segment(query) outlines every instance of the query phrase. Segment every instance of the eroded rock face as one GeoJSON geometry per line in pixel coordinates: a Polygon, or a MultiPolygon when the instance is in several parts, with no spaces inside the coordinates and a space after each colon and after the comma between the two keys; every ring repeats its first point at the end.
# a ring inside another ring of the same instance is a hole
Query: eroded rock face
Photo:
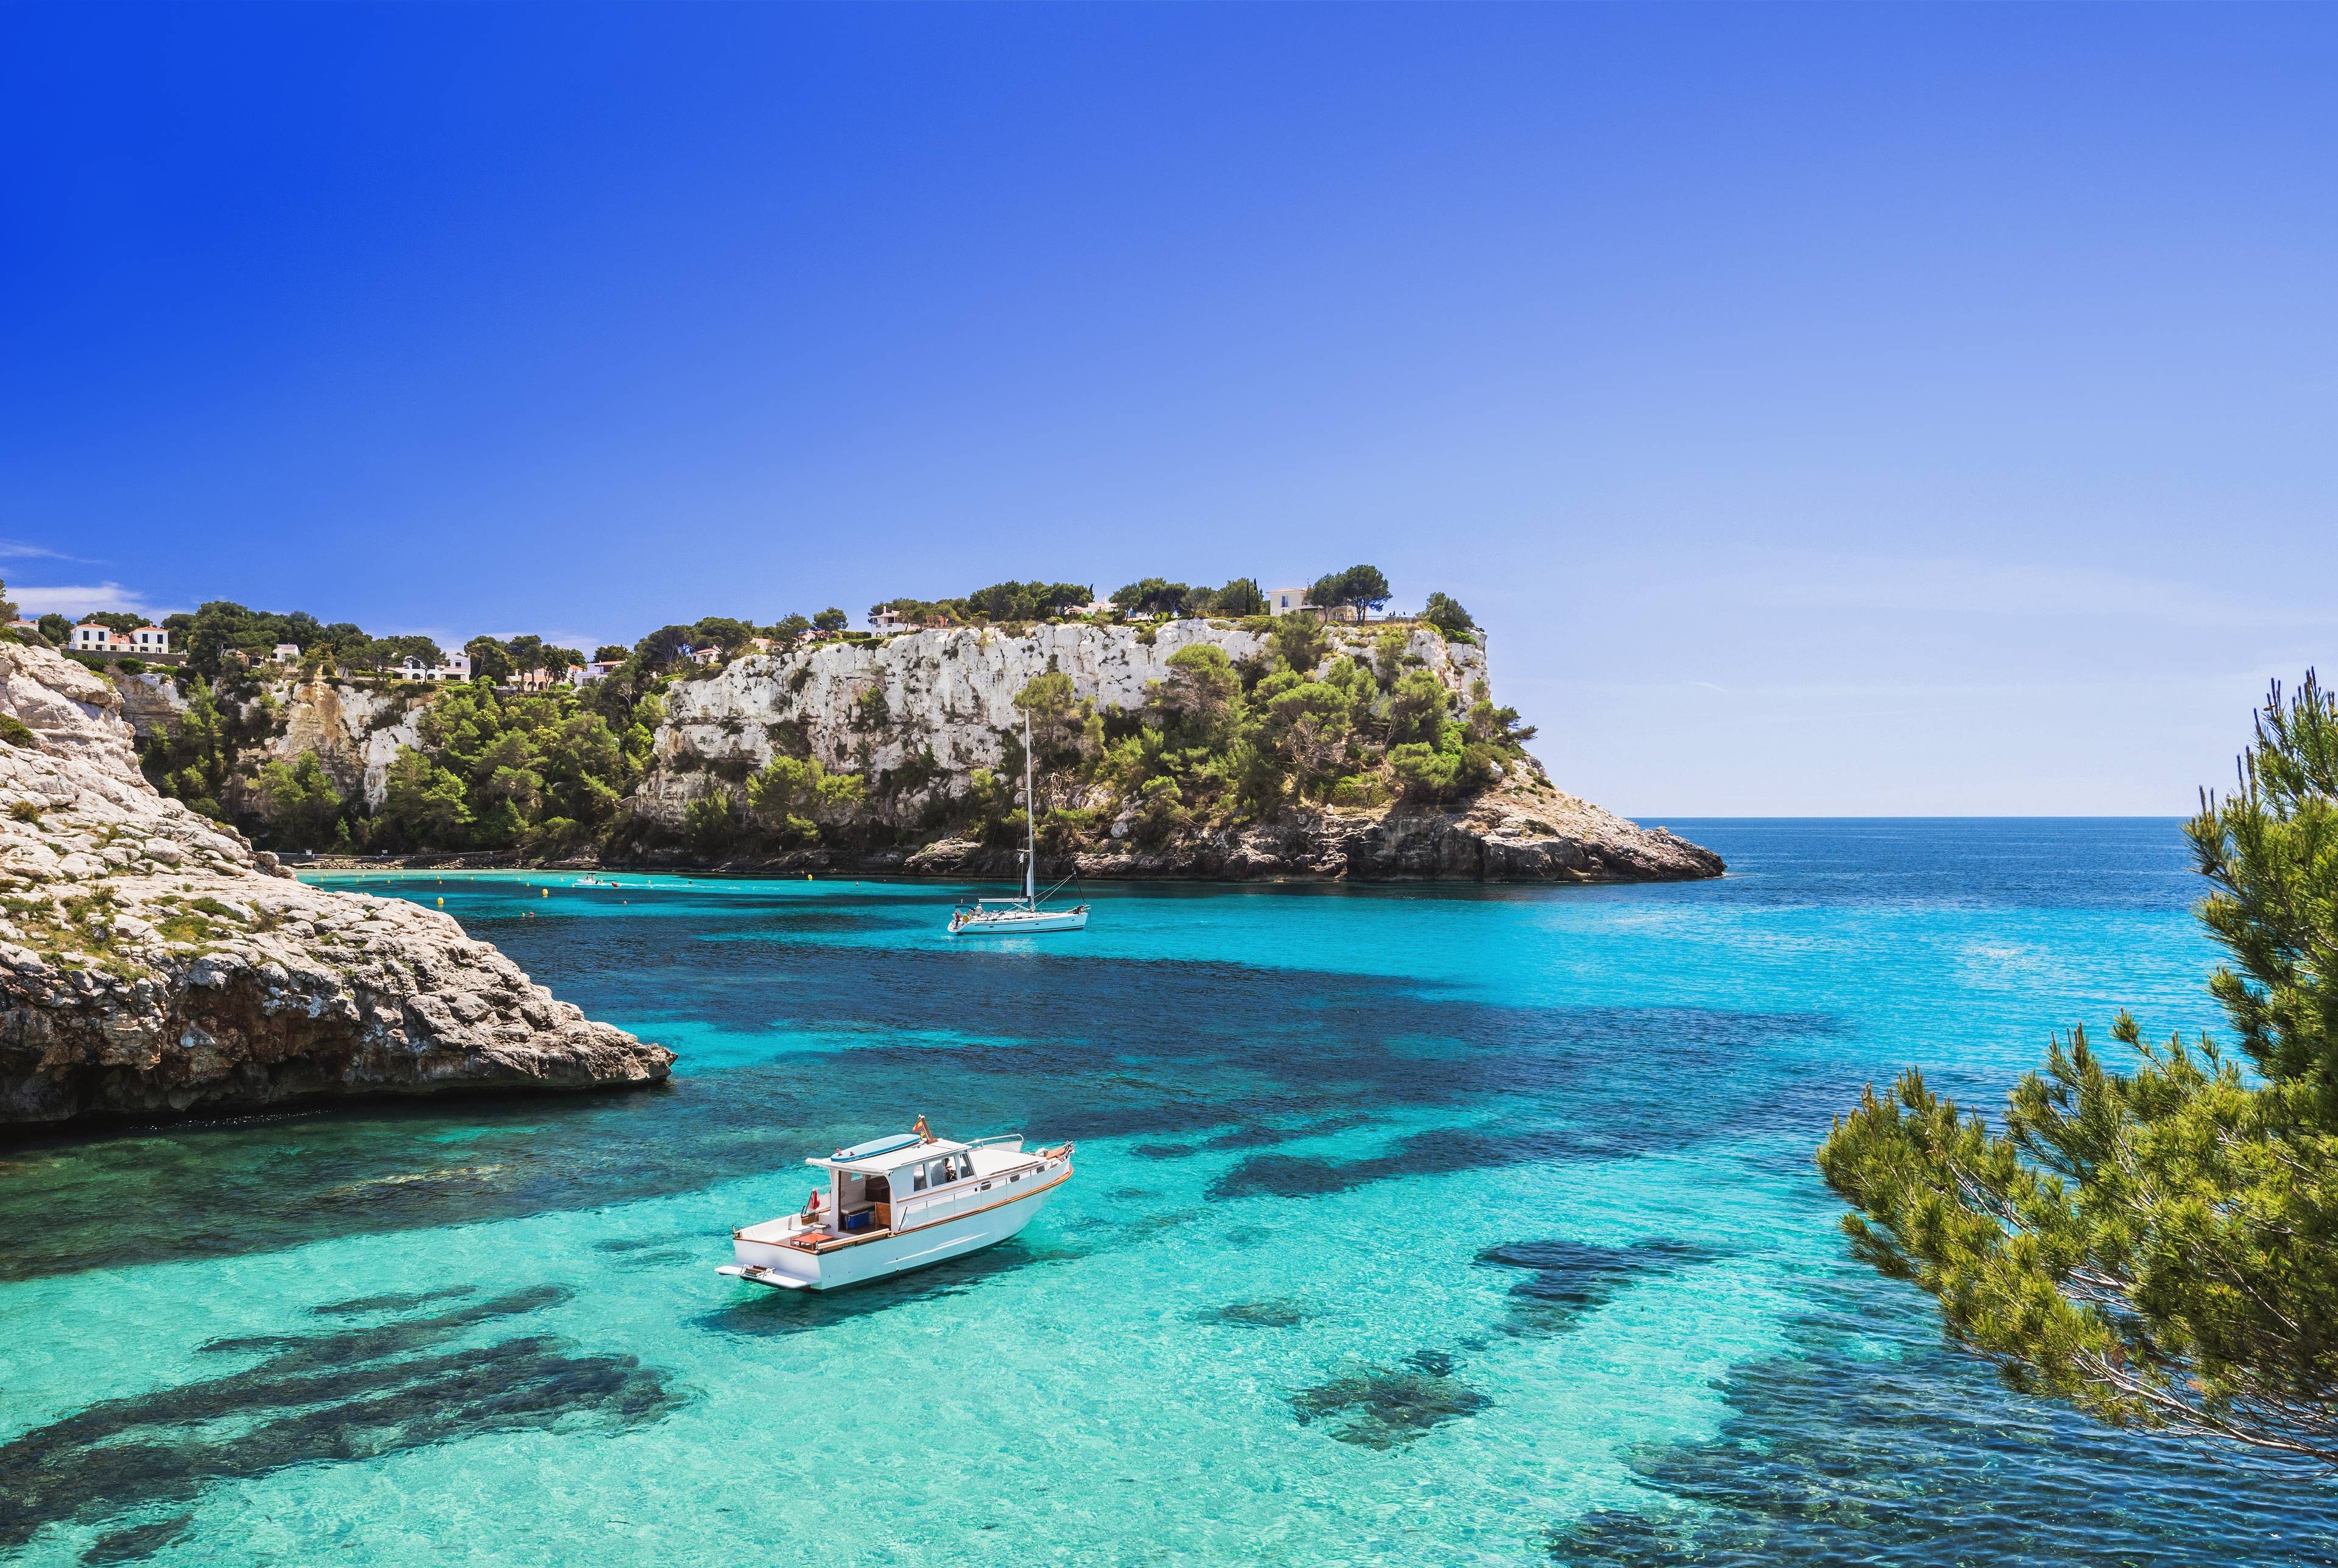
{"type": "MultiPolygon", "coordinates": [[[[876,778],[931,750],[933,781],[892,806],[905,827],[930,798],[964,792],[971,769],[1001,766],[1005,739],[1019,721],[1012,700],[1032,678],[1057,670],[1071,677],[1075,695],[1105,708],[1139,709],[1179,648],[1213,642],[1235,663],[1262,654],[1266,638],[1237,626],[1186,619],[1144,632],[1135,627],[1036,626],[1018,637],[996,629],[933,630],[871,644],[827,644],[789,655],[742,658],[709,679],[683,681],[670,692],[654,768],[637,792],[633,809],[669,829],[679,827],[689,802],[722,782],[741,780],[786,749],[876,778]]],[[[1528,758],[1495,789],[1454,809],[1291,810],[1273,822],[1144,846],[1126,837],[1134,823],[1124,819],[1111,846],[1042,867],[1055,876],[1321,878],[1591,882],[1692,879],[1723,875],[1721,858],[1660,829],[1651,830],[1560,790],[1528,758]]],[[[815,849],[752,862],[765,868],[820,867],[1019,878],[1016,852],[952,838],[918,848],[861,855],[815,849]]],[[[1404,652],[1466,706],[1488,678],[1484,649],[1413,627],[1404,652]]],[[[1330,654],[1370,658],[1371,632],[1335,628],[1330,654]]]]}
{"type": "Polygon", "coordinates": [[[305,752],[315,752],[344,798],[360,798],[367,811],[378,811],[386,796],[388,771],[401,748],[420,745],[419,719],[426,703],[403,691],[388,691],[314,678],[279,687],[284,701],[284,727],[264,748],[269,759],[290,762],[305,752]]]}
{"type": "MultiPolygon", "coordinates": [[[[893,637],[879,643],[826,643],[791,653],[742,657],[707,679],[683,681],[666,694],[666,720],[657,732],[656,765],[636,791],[633,809],[669,828],[681,825],[686,806],[724,777],[757,770],[781,751],[809,756],[877,778],[931,751],[936,773],[928,789],[905,794],[898,805],[906,818],[929,798],[961,793],[973,769],[1002,766],[1006,738],[1021,721],[1012,700],[1034,679],[1056,671],[1071,677],[1075,695],[1103,707],[1141,708],[1150,683],[1168,678],[1170,656],[1195,643],[1214,643],[1236,662],[1259,655],[1267,640],[1240,628],[1189,619],[1167,623],[1148,635],[1133,627],[1037,624],[1019,636],[997,628],[932,630],[893,637]]],[[[1458,668],[1441,639],[1424,634],[1420,645],[1446,669],[1458,668]]],[[[1457,647],[1465,663],[1479,651],[1457,647]]]]}
{"type": "MultiPolygon", "coordinates": [[[[1288,813],[1275,822],[1146,846],[1132,844],[1041,863],[1044,877],[1175,877],[1223,880],[1282,878],[1519,882],[1622,882],[1685,880],[1720,877],[1726,869],[1721,858],[1662,828],[1647,829],[1535,779],[1522,779],[1456,810],[1400,808],[1382,815],[1321,810],[1288,813]]],[[[896,858],[886,867],[909,873],[1015,879],[1021,874],[1017,852],[951,838],[896,858]]]]}
{"type": "Polygon", "coordinates": [[[140,777],[113,687],[49,650],[0,644],[0,705],[34,732],[36,748],[0,744],[0,1125],[252,1107],[315,1099],[450,1089],[583,1088],[649,1083],[666,1076],[673,1053],[584,1017],[446,916],[406,903],[302,887],[230,830],[154,792],[140,777]]]}

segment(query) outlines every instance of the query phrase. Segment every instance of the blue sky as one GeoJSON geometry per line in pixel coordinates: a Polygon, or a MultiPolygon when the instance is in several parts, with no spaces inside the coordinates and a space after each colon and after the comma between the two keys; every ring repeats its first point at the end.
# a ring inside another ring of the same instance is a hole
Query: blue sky
{"type": "Polygon", "coordinates": [[[2338,13],[2323,7],[7,7],[0,31],[0,572],[28,607],[183,608],[212,596],[458,639],[484,630],[627,642],[663,622],[958,593],[1002,577],[1300,581],[1361,560],[1383,565],[1405,603],[1442,588],[1487,622],[1499,693],[1543,728],[1537,748],[1563,786],[1636,815],[2180,811],[2229,768],[2265,677],[2337,664],[2338,13]]]}

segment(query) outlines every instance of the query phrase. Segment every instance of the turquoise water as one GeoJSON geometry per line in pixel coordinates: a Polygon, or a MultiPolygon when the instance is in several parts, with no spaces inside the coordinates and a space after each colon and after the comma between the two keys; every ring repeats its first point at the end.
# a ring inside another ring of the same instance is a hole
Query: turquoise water
{"type": "Polygon", "coordinates": [[[2338,1487],[2237,1452],[2121,1440],[2010,1393],[1940,1344],[1921,1300],[1848,1264],[1810,1150],[1863,1082],[1920,1060],[1944,1088],[1993,1099],[2058,1026],[2132,1005],[2156,1032],[2215,1023],[2200,985],[2214,956],[2185,911],[2198,888],[2172,822],[1673,823],[1730,858],[1730,879],[1702,886],[1560,890],[1105,887],[1087,933],[970,946],[940,936],[948,889],[856,883],[674,882],[614,895],[491,877],[333,879],[435,901],[586,1009],[683,1053],[671,1088],[624,1096],[372,1109],[15,1147],[0,1155],[0,1557],[32,1563],[2320,1563],[2333,1560],[2338,1487]],[[832,1297],[784,1297],[717,1278],[730,1228],[797,1207],[808,1153],[907,1125],[920,1112],[944,1132],[1077,1139],[1080,1176],[1020,1239],[961,1263],[832,1297]]]}

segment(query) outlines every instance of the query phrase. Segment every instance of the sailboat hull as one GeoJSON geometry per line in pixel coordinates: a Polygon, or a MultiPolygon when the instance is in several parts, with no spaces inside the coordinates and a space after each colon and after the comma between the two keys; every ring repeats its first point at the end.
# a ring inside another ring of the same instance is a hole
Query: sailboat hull
{"type": "Polygon", "coordinates": [[[952,923],[948,933],[954,936],[1013,936],[1085,929],[1088,912],[1084,906],[1069,911],[1012,911],[998,913],[983,912],[952,923]]]}

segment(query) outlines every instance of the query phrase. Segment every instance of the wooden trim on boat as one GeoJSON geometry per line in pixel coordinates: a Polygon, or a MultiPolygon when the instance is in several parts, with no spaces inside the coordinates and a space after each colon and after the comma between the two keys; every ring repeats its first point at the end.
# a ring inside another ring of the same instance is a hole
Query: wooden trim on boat
{"type": "MultiPolygon", "coordinates": [[[[869,1234],[838,1239],[799,1250],[810,1250],[814,1256],[891,1237],[914,1234],[922,1230],[968,1218],[1040,1194],[1068,1180],[1072,1170],[1067,1166],[1063,1175],[1024,1192],[971,1210],[963,1210],[942,1219],[899,1230],[872,1231],[869,1234]]],[[[792,1242],[767,1243],[767,1245],[796,1245],[792,1242]]]]}

